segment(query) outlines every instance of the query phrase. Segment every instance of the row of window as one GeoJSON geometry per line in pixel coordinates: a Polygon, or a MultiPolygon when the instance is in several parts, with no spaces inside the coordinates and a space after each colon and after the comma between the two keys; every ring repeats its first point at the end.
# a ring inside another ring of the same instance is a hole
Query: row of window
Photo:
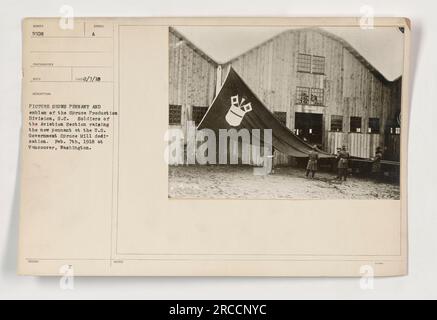
{"type": "MultiPolygon", "coordinates": [[[[331,126],[330,130],[334,132],[342,132],[343,130],[343,116],[339,115],[331,115],[331,126]]],[[[362,132],[362,118],[360,117],[350,117],[350,125],[349,132],[353,132],[360,133],[362,132]]],[[[368,121],[368,133],[380,133],[380,123],[379,118],[369,118],[368,121]]]]}
{"type": "MultiPolygon", "coordinates": [[[[180,105],[169,105],[169,125],[180,125],[181,121],[182,109],[180,105]]],[[[343,132],[343,116],[339,115],[331,115],[331,125],[330,130],[334,132],[343,132]]],[[[193,106],[192,109],[192,119],[197,126],[203,118],[207,110],[207,107],[193,106]]],[[[362,132],[362,117],[350,117],[350,121],[349,132],[354,132],[358,133],[362,132]]],[[[379,118],[372,118],[372,117],[368,119],[368,133],[380,133],[380,123],[379,118]]],[[[277,119],[284,125],[288,124],[287,123],[287,113],[285,112],[276,111],[274,114],[277,119]]],[[[400,128],[394,127],[389,129],[391,134],[400,134],[400,128]]]]}
{"type": "Polygon", "coordinates": [[[297,59],[297,71],[300,72],[310,73],[317,74],[324,74],[325,72],[325,57],[313,55],[299,53],[297,59]]]}
{"type": "MultiPolygon", "coordinates": [[[[343,132],[343,116],[339,115],[331,115],[331,131],[336,132],[343,132]]],[[[362,132],[362,117],[350,117],[350,132],[362,132]]],[[[368,123],[368,133],[380,133],[380,125],[379,118],[369,118],[368,123]]],[[[275,117],[284,125],[286,125],[286,120],[287,112],[274,112],[275,117]]],[[[395,134],[399,134],[399,128],[390,128],[390,133],[395,134]]]]}
{"type": "MultiPolygon", "coordinates": [[[[182,105],[169,105],[169,125],[180,125],[182,120],[182,105]]],[[[208,108],[206,107],[192,106],[192,122],[193,120],[197,126],[200,123],[204,116],[208,108]]],[[[274,112],[275,117],[284,125],[286,125],[286,120],[287,112],[274,112]]]]}
{"type": "MultiPolygon", "coordinates": [[[[336,132],[343,132],[343,116],[339,115],[331,115],[331,131],[336,132]]],[[[350,117],[350,129],[349,127],[350,132],[355,132],[359,133],[362,132],[362,117],[350,117]]],[[[368,130],[367,128],[368,133],[380,133],[380,123],[379,118],[369,118],[368,121],[368,130]]],[[[388,133],[398,135],[400,134],[400,127],[394,127],[388,126],[387,129],[388,133]]]]}

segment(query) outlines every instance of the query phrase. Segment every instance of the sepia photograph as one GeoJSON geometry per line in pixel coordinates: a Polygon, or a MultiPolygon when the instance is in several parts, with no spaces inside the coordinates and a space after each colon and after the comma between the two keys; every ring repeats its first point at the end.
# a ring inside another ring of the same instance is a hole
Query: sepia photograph
{"type": "Polygon", "coordinates": [[[169,30],[169,125],[166,137],[170,199],[360,199],[371,200],[400,198],[401,87],[404,61],[404,29],[397,27],[311,27],[236,26],[171,26],[169,30]]]}
{"type": "Polygon", "coordinates": [[[43,0],[38,2],[6,0],[0,32],[3,38],[0,119],[1,142],[0,163],[0,300],[55,299],[126,299],[152,301],[149,312],[157,311],[159,319],[231,317],[278,318],[277,314],[291,313],[287,300],[336,300],[437,299],[436,252],[437,235],[436,174],[432,159],[437,157],[434,139],[437,91],[434,69],[437,46],[435,34],[437,2],[397,0],[377,1],[298,1],[280,0],[251,2],[153,1],[123,1],[43,0]]]}

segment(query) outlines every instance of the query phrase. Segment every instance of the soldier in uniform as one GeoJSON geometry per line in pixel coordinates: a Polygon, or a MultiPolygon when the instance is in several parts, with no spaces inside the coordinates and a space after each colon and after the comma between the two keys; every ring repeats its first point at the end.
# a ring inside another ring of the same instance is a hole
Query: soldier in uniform
{"type": "Polygon", "coordinates": [[[347,179],[348,165],[348,160],[350,156],[346,149],[346,146],[343,145],[341,150],[338,154],[337,156],[338,162],[338,176],[340,180],[342,180],[346,181],[347,179]]]}
{"type": "Polygon", "coordinates": [[[337,171],[337,175],[336,179],[340,179],[338,169],[338,157],[341,151],[341,147],[338,147],[336,150],[336,157],[332,159],[331,166],[331,170],[333,171],[337,171]]]}
{"type": "Polygon", "coordinates": [[[275,159],[276,155],[275,152],[276,150],[274,146],[272,146],[272,149],[271,154],[272,155],[268,156],[270,162],[271,160],[271,170],[270,174],[274,174],[275,172],[275,159]]]}
{"type": "Polygon", "coordinates": [[[315,173],[317,170],[317,162],[319,155],[317,151],[317,147],[318,146],[314,145],[310,153],[309,152],[309,157],[306,169],[306,177],[308,178],[311,171],[311,177],[314,178],[315,174],[315,173]]]}
{"type": "Polygon", "coordinates": [[[375,153],[375,157],[373,158],[372,169],[372,175],[373,175],[375,179],[379,180],[382,177],[380,176],[381,170],[381,162],[383,155],[381,147],[377,147],[375,153]]]}

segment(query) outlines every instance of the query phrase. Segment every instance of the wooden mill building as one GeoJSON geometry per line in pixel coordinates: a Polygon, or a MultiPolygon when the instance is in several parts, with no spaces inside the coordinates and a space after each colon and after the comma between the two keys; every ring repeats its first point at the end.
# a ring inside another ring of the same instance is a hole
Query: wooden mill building
{"type": "MultiPolygon", "coordinates": [[[[183,126],[188,119],[199,123],[232,66],[267,107],[288,127],[303,139],[332,153],[336,153],[337,148],[346,145],[351,155],[366,158],[373,157],[377,145],[384,149],[384,159],[399,160],[400,148],[400,125],[399,117],[401,105],[401,78],[390,82],[362,56],[344,40],[324,30],[313,29],[293,29],[285,31],[228,62],[220,65],[204,53],[174,29],[170,29],[169,42],[170,53],[169,86],[169,122],[171,126],[183,126]]],[[[279,163],[288,163],[289,159],[285,156],[278,156],[279,163]]]]}

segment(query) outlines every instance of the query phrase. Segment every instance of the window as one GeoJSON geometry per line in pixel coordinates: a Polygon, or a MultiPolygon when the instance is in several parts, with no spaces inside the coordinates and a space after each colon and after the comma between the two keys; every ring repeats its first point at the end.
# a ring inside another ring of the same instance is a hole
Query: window
{"type": "Polygon", "coordinates": [[[331,129],[329,129],[333,132],[342,132],[343,130],[343,116],[339,115],[331,115],[331,129]]]}
{"type": "Polygon", "coordinates": [[[196,126],[200,123],[208,109],[207,107],[193,106],[192,113],[192,121],[194,121],[196,126]]]}
{"type": "Polygon", "coordinates": [[[310,101],[309,98],[310,90],[309,88],[301,87],[297,87],[297,95],[296,102],[297,104],[308,105],[310,101]]]}
{"type": "Polygon", "coordinates": [[[355,132],[360,133],[361,131],[361,117],[351,117],[350,120],[350,132],[355,132]]]}
{"type": "Polygon", "coordinates": [[[323,105],[324,101],[324,91],[323,89],[313,88],[311,90],[311,101],[310,101],[312,105],[323,105]]]}
{"type": "Polygon", "coordinates": [[[274,112],[275,117],[285,126],[286,126],[286,119],[287,113],[285,112],[274,112]]]}
{"type": "Polygon", "coordinates": [[[298,53],[297,66],[297,71],[300,72],[305,72],[310,73],[311,71],[311,55],[298,53]]]}
{"type": "Polygon", "coordinates": [[[300,72],[310,73],[317,74],[324,74],[325,72],[325,57],[321,56],[312,55],[299,53],[298,55],[297,62],[297,71],[300,72]]]}
{"type": "Polygon", "coordinates": [[[180,105],[170,105],[169,108],[169,124],[172,125],[180,125],[181,123],[181,113],[182,113],[180,105]]]}
{"type": "Polygon", "coordinates": [[[391,135],[392,134],[399,135],[400,133],[400,127],[389,127],[389,131],[391,135]]]}
{"type": "Polygon", "coordinates": [[[313,56],[312,59],[312,71],[310,72],[317,74],[324,74],[325,72],[325,57],[319,56],[313,56]]]}
{"type": "Polygon", "coordinates": [[[324,89],[314,88],[301,87],[297,87],[296,102],[296,104],[305,105],[323,106],[324,104],[324,89]]]}
{"type": "Polygon", "coordinates": [[[391,134],[396,135],[400,134],[400,121],[397,119],[388,119],[386,125],[386,131],[384,132],[391,134]]]}
{"type": "Polygon", "coordinates": [[[379,118],[369,118],[368,131],[370,133],[380,133],[380,129],[379,118]]]}

